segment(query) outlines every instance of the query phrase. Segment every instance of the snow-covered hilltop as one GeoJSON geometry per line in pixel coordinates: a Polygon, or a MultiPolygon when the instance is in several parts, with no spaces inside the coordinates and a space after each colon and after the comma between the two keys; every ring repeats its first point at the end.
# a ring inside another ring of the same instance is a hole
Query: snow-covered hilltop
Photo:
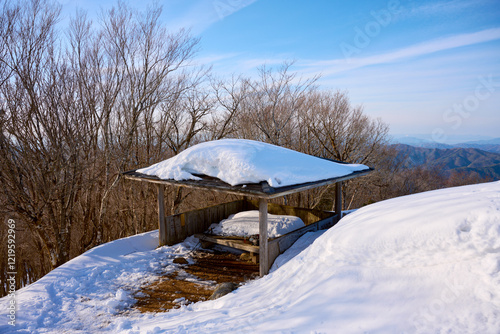
{"type": "Polygon", "coordinates": [[[7,325],[9,296],[0,299],[0,332],[34,333],[59,332],[85,333],[98,331],[112,333],[215,333],[228,332],[249,333],[272,332],[401,333],[497,333],[500,326],[500,182],[483,184],[440,190],[392,199],[365,207],[343,218],[336,226],[325,232],[308,233],[276,260],[274,270],[264,278],[256,280],[217,300],[188,305],[166,313],[147,314],[133,313],[117,313],[133,303],[133,293],[141,283],[152,280],[161,268],[169,269],[175,256],[189,252],[196,242],[191,238],[183,244],[155,249],[157,236],[152,232],[114,241],[95,248],[61,266],[33,284],[17,292],[16,327],[7,325]]]}

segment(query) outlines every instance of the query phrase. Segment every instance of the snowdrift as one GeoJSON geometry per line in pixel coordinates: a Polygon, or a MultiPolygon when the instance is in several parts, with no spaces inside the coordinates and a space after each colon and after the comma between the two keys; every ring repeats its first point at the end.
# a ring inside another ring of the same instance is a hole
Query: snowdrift
{"type": "MultiPolygon", "coordinates": [[[[194,244],[193,239],[177,246],[154,249],[152,233],[131,237],[125,242],[119,240],[90,251],[55,270],[37,282],[17,292],[18,320],[15,329],[19,332],[89,332],[96,331],[114,333],[219,333],[227,332],[252,333],[294,332],[299,333],[322,332],[333,333],[497,333],[500,326],[500,182],[446,189],[397,198],[368,206],[346,216],[337,225],[325,232],[308,233],[276,260],[274,270],[264,278],[256,280],[217,300],[183,306],[170,312],[153,314],[117,313],[133,302],[133,292],[141,280],[147,280],[161,267],[168,268],[175,254],[186,254],[194,244]]],[[[0,319],[6,319],[7,297],[0,300],[0,319]]],[[[0,324],[0,333],[14,330],[4,322],[0,324]]]]}

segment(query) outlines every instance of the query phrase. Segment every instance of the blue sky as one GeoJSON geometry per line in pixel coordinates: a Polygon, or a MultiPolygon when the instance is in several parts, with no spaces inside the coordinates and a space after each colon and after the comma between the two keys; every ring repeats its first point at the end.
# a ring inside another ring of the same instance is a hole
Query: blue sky
{"type": "MultiPolygon", "coordinates": [[[[393,0],[351,1],[324,0],[308,1],[262,0],[166,0],[158,2],[164,6],[163,21],[173,30],[185,27],[190,28],[194,36],[202,38],[196,62],[213,66],[214,73],[224,76],[234,73],[252,76],[256,67],[265,64],[271,66],[287,60],[295,60],[294,70],[305,77],[321,74],[319,82],[322,89],[347,90],[353,104],[361,104],[368,115],[381,118],[390,125],[392,135],[416,135],[444,142],[449,142],[486,137],[500,137],[500,0],[448,0],[440,1],[393,0]]],[[[60,0],[64,14],[73,13],[76,6],[86,9],[91,17],[102,7],[111,6],[115,1],[103,0],[60,0]]],[[[148,1],[127,1],[133,8],[144,8],[148,1]]]]}

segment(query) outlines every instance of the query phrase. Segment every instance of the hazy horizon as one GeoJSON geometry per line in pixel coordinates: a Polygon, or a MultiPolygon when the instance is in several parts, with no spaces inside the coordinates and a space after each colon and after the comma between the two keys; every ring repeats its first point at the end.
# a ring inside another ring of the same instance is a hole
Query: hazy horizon
{"type": "Polygon", "coordinates": [[[434,141],[439,143],[451,145],[464,143],[469,142],[486,140],[499,139],[500,137],[496,137],[480,135],[452,135],[447,138],[446,141],[437,141],[433,139],[431,134],[411,133],[390,133],[391,139],[414,138],[419,139],[425,141],[434,141]]]}

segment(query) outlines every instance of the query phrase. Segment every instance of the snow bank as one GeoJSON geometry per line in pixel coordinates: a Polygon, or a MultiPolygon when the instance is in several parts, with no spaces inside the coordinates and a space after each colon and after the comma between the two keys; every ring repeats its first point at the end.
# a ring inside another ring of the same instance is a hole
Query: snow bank
{"type": "Polygon", "coordinates": [[[203,143],[190,147],[174,157],[137,171],[144,174],[157,176],[162,179],[187,180],[196,180],[200,178],[193,174],[200,174],[215,177],[233,186],[266,181],[273,187],[279,187],[322,180],[347,175],[353,172],[368,169],[368,167],[360,164],[341,164],[273,145],[250,140],[236,139],[224,139],[203,143]]]}
{"type": "MultiPolygon", "coordinates": [[[[485,184],[440,190],[403,197],[370,205],[346,216],[335,226],[321,235],[307,248],[262,279],[246,285],[219,300],[194,305],[158,320],[153,327],[138,320],[135,329],[151,330],[156,326],[166,332],[193,332],[300,333],[322,332],[330,333],[497,333],[500,326],[500,182],[485,184]]],[[[294,253],[295,244],[288,252],[294,253]]],[[[303,238],[312,238],[310,233],[303,238]]]]}
{"type": "Polygon", "coordinates": [[[127,319],[117,319],[117,323],[108,328],[109,322],[121,312],[135,303],[133,296],[140,286],[157,280],[160,274],[174,272],[179,266],[172,263],[175,257],[185,255],[197,245],[197,239],[189,238],[182,244],[158,248],[158,231],[153,231],[113,241],[96,247],[73,259],[52,271],[34,283],[16,292],[16,321],[14,326],[7,324],[7,308],[11,300],[8,296],[0,299],[0,333],[88,333],[106,331],[114,332],[129,327],[127,319]]]}
{"type": "MultiPolygon", "coordinates": [[[[276,260],[271,274],[252,282],[217,300],[183,306],[179,309],[158,314],[117,313],[130,303],[138,280],[143,279],[162,266],[168,267],[176,253],[187,254],[194,242],[156,249],[147,240],[153,238],[153,233],[129,238],[108,258],[105,245],[58,268],[37,282],[18,292],[18,323],[16,329],[19,333],[43,332],[172,333],[313,333],[497,333],[500,326],[500,182],[433,191],[394,199],[370,205],[346,216],[335,226],[325,232],[308,233],[276,260]],[[129,249],[136,241],[145,246],[138,249],[129,249]]],[[[7,332],[12,329],[6,324],[8,298],[1,298],[0,303],[0,332],[7,332]]],[[[118,245],[111,242],[112,249],[118,245]]]]}
{"type": "MultiPolygon", "coordinates": [[[[226,219],[217,224],[212,224],[209,229],[212,234],[227,236],[238,236],[247,237],[253,235],[259,234],[259,210],[250,210],[231,215],[226,219]]],[[[275,238],[297,229],[305,226],[304,222],[298,217],[293,216],[268,214],[268,238],[275,238]]]]}

